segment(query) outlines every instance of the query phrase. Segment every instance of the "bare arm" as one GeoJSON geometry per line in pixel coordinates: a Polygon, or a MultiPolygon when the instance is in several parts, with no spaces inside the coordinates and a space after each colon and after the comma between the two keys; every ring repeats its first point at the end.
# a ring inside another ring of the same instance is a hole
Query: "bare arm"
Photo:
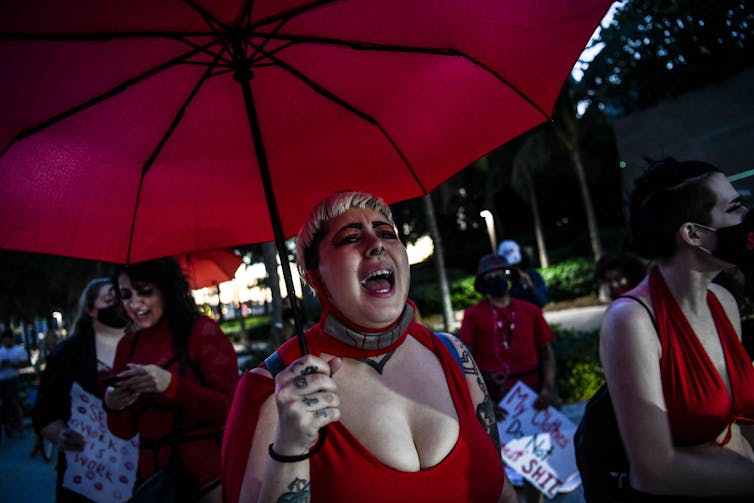
{"type": "Polygon", "coordinates": [[[754,494],[754,462],[727,449],[712,445],[681,449],[676,448],[673,444],[662,387],[659,362],[661,351],[659,339],[647,313],[636,301],[626,299],[615,302],[606,313],[601,332],[600,353],[623,441],[631,465],[631,483],[636,489],[656,494],[673,494],[706,497],[754,494]]]}
{"type": "Polygon", "coordinates": [[[268,451],[270,444],[277,455],[288,457],[306,455],[319,438],[319,429],[340,418],[339,402],[335,383],[331,377],[343,364],[339,357],[327,362],[308,354],[297,360],[275,377],[275,394],[266,400],[261,409],[247,463],[239,501],[250,502],[310,501],[310,464],[308,458],[293,462],[283,462],[273,459],[268,451]]]}
{"type": "MultiPolygon", "coordinates": [[[[463,365],[463,369],[473,402],[476,406],[477,418],[486,430],[497,451],[500,452],[501,445],[494,407],[481,374],[471,354],[461,341],[454,337],[450,337],[460,356],[463,365]]],[[[518,496],[513,486],[504,472],[504,485],[497,503],[518,503],[518,496]]]]}

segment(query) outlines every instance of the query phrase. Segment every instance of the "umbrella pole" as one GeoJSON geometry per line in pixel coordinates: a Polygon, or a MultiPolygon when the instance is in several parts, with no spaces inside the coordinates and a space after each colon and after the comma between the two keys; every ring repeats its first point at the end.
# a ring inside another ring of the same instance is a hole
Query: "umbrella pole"
{"type": "Polygon", "coordinates": [[[241,86],[260,173],[262,180],[274,235],[275,242],[280,256],[283,274],[290,305],[293,313],[297,337],[302,355],[309,353],[303,333],[302,317],[295,293],[282,226],[274,193],[265,150],[259,126],[259,122],[252,95],[250,83],[253,73],[245,65],[239,70],[237,70],[234,76],[241,86]]]}

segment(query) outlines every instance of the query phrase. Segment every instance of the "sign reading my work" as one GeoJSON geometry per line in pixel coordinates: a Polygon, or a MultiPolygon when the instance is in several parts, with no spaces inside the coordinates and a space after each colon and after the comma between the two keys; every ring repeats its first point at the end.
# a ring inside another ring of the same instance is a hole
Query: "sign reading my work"
{"type": "Polygon", "coordinates": [[[537,397],[537,393],[521,382],[517,382],[499,403],[500,407],[508,412],[505,420],[498,422],[498,428],[500,435],[502,456],[506,465],[514,469],[551,499],[559,492],[567,492],[578,487],[580,480],[575,460],[573,437],[576,427],[569,419],[552,407],[540,410],[535,409],[533,405],[537,397]]]}
{"type": "Polygon", "coordinates": [[[63,481],[64,487],[83,495],[98,503],[110,503],[125,502],[131,497],[136,475],[138,459],[138,435],[127,441],[111,435],[107,427],[107,418],[100,399],[84,390],[75,381],[71,390],[71,417],[68,423],[69,428],[81,434],[85,441],[85,448],[80,452],[65,451],[67,466],[63,481]]]}

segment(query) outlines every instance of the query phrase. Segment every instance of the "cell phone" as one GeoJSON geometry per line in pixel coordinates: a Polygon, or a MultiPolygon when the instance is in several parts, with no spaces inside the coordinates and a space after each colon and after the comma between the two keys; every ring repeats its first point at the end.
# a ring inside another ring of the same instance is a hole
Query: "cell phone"
{"type": "Polygon", "coordinates": [[[113,375],[109,376],[106,376],[101,378],[101,380],[105,385],[110,386],[115,384],[123,380],[129,378],[126,376],[113,375]]]}

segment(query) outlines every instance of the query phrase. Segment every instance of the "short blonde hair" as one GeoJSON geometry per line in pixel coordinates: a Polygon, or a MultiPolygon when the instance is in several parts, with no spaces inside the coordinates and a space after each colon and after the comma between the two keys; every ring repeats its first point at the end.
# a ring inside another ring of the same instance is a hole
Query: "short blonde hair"
{"type": "Polygon", "coordinates": [[[303,278],[307,270],[317,269],[319,261],[318,248],[322,238],[327,232],[327,222],[353,208],[366,208],[380,212],[388,221],[391,225],[395,226],[391,211],[388,205],[380,198],[364,192],[352,191],[340,191],[334,193],[323,200],[311,210],[308,217],[296,239],[297,264],[303,278]]]}

